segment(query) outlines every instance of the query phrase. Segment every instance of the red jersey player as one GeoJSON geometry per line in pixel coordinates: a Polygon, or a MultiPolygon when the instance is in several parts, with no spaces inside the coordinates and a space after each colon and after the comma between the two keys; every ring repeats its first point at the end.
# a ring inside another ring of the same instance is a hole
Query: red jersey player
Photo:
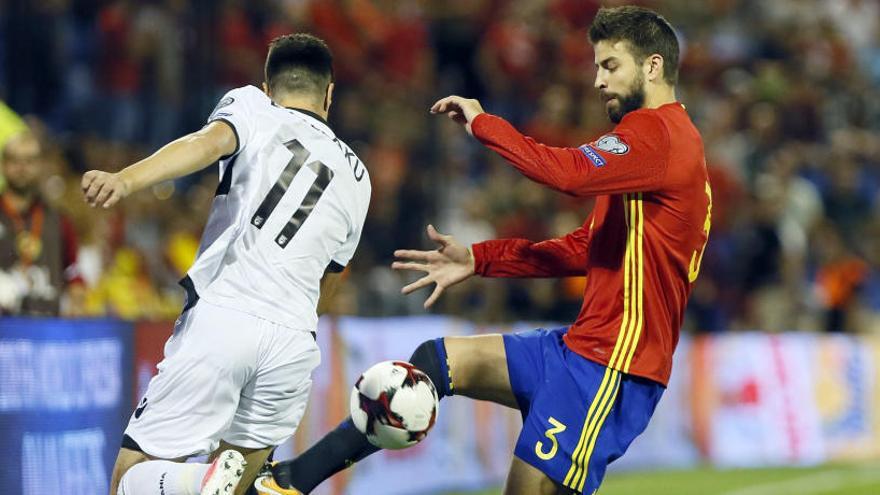
{"type": "MultiPolygon", "coordinates": [[[[564,237],[538,242],[521,239],[489,240],[467,248],[428,226],[428,236],[440,245],[436,251],[399,250],[393,268],[426,272],[425,276],[402,289],[404,293],[437,284],[424,306],[433,304],[445,288],[477,275],[488,277],[542,277],[587,276],[583,307],[575,323],[566,328],[499,335],[443,338],[421,344],[410,361],[430,375],[442,397],[453,393],[519,408],[524,421],[505,489],[506,494],[594,493],[601,483],[608,463],[621,456],[635,437],[644,430],[670,377],[672,357],[690,290],[697,277],[711,222],[711,196],[701,138],[675,94],[679,48],[673,29],[665,19],[650,10],[634,7],[601,9],[589,30],[598,69],[595,84],[616,127],[612,132],[578,148],[547,147],[520,133],[502,118],[484,113],[478,101],[452,96],[439,100],[430,111],[448,115],[488,148],[504,157],[526,176],[553,189],[579,197],[596,197],[596,206],[580,228],[564,237]]],[[[299,458],[273,467],[274,479],[262,477],[263,493],[307,493],[329,475],[375,450],[348,422],[340,426],[299,458]]]]}

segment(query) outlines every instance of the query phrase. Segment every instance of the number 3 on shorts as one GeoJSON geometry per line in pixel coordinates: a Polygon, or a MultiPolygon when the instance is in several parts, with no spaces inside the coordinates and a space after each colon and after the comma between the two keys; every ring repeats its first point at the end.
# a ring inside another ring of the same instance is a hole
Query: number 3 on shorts
{"type": "Polygon", "coordinates": [[[556,435],[566,430],[566,426],[551,416],[548,421],[553,426],[545,431],[545,436],[550,439],[552,445],[550,448],[549,452],[544,452],[543,441],[537,441],[535,445],[535,454],[541,459],[546,461],[551,459],[555,456],[558,449],[558,442],[556,438],[556,435]]]}

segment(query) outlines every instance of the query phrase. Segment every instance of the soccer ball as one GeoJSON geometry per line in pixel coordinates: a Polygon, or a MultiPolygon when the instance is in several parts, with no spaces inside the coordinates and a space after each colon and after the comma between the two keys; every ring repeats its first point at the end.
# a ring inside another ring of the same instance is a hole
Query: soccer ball
{"type": "Polygon", "coordinates": [[[360,376],[352,390],[350,401],[350,412],[352,420],[359,431],[365,434],[370,443],[382,449],[401,449],[409,447],[421,441],[435,423],[439,405],[438,398],[434,385],[428,376],[408,362],[396,361],[385,361],[373,365],[360,376]]]}

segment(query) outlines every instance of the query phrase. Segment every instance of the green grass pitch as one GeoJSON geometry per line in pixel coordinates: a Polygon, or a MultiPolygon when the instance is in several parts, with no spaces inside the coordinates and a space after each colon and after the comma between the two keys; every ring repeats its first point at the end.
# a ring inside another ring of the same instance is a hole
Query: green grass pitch
{"type": "MultiPolygon", "coordinates": [[[[703,469],[680,471],[667,471],[609,474],[598,495],[880,495],[880,463],[866,464],[831,465],[812,468],[792,468],[727,470],[703,469]]],[[[500,489],[478,492],[449,494],[454,495],[501,495],[500,489]]]]}

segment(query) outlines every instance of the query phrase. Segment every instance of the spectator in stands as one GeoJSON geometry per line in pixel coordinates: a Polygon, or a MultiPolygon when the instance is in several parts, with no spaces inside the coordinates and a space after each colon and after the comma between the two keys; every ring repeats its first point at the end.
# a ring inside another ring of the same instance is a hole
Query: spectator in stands
{"type": "MultiPolygon", "coordinates": [[[[129,155],[142,155],[171,128],[197,129],[215,101],[213,94],[197,95],[187,88],[204,87],[221,92],[250,81],[255,56],[274,35],[311,30],[327,40],[339,57],[337,79],[349,83],[339,95],[333,127],[360,154],[380,163],[374,187],[384,191],[367,220],[373,234],[364,240],[350,278],[355,290],[348,306],[356,314],[389,315],[422,311],[420,305],[401,302],[398,276],[387,267],[391,246],[416,244],[420,239],[405,239],[429,218],[442,218],[438,227],[459,231],[464,228],[541,238],[574,213],[564,197],[543,192],[472,149],[473,144],[428,118],[425,110],[438,94],[452,93],[484,98],[489,111],[509,115],[529,135],[566,135],[586,141],[606,131],[603,106],[589,86],[595,68],[584,30],[603,0],[473,0],[466,2],[359,0],[227,0],[212,2],[107,0],[102,2],[12,2],[0,20],[0,93],[16,111],[32,109],[55,132],[71,172],[95,168],[112,170],[129,155]],[[46,57],[24,57],[21,40],[37,40],[46,57]],[[63,72],[65,92],[46,96],[33,88],[54,87],[63,72]]],[[[656,0],[651,3],[678,26],[686,72],[680,95],[704,136],[714,194],[712,236],[684,327],[704,331],[880,328],[880,104],[880,0],[778,0],[753,10],[750,0],[702,2],[656,0]],[[843,269],[820,245],[829,222],[850,254],[865,262],[864,270],[843,269]]],[[[163,239],[182,247],[172,205],[164,208],[128,208],[105,220],[113,235],[102,236],[93,216],[77,225],[82,239],[89,239],[79,263],[93,292],[126,273],[142,290],[177,295],[167,262],[185,266],[184,250],[165,260],[163,239]],[[124,269],[130,259],[139,260],[138,271],[124,269]],[[115,256],[127,248],[134,249],[135,257],[115,256]]],[[[528,283],[464,287],[436,310],[477,320],[568,319],[577,308],[548,304],[566,293],[577,294],[577,279],[548,285],[528,283]]],[[[164,304],[143,304],[130,313],[102,299],[90,312],[137,318],[164,318],[164,304]]],[[[174,184],[183,191],[206,187],[207,194],[194,195],[185,207],[207,210],[218,178],[210,171],[200,179],[174,184]]],[[[21,123],[0,103],[0,142],[21,123]]]]}
{"type": "Polygon", "coordinates": [[[69,314],[77,314],[83,292],[82,283],[76,267],[77,242],[75,232],[69,220],[41,197],[40,189],[45,167],[41,144],[30,131],[25,131],[7,141],[0,153],[3,174],[6,180],[6,188],[0,195],[0,314],[11,315],[50,316],[59,315],[62,297],[66,295],[69,300],[69,314]]]}

